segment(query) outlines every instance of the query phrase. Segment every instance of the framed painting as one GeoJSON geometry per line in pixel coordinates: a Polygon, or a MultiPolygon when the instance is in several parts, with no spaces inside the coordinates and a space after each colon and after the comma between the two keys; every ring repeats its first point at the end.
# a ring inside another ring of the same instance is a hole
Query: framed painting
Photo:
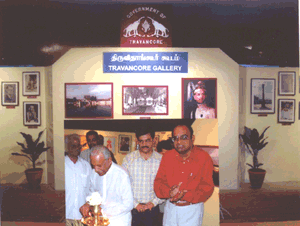
{"type": "Polygon", "coordinates": [[[293,99],[278,99],[278,122],[281,123],[291,123],[295,122],[295,100],[293,99]]]}
{"type": "Polygon", "coordinates": [[[296,73],[294,72],[279,72],[278,77],[278,95],[281,96],[294,96],[296,92],[296,73]]]}
{"type": "Polygon", "coordinates": [[[131,151],[132,143],[132,137],[129,135],[119,135],[119,153],[125,153],[125,154],[130,152],[131,151]]]}
{"type": "Polygon", "coordinates": [[[40,126],[41,124],[41,102],[23,102],[23,117],[24,125],[27,126],[40,126]]]}
{"type": "Polygon", "coordinates": [[[104,146],[106,147],[114,154],[116,153],[115,148],[115,142],[116,138],[114,137],[104,137],[104,146]]]}
{"type": "Polygon", "coordinates": [[[208,119],[217,118],[217,78],[182,78],[182,118],[193,119],[208,119]]]}
{"type": "Polygon", "coordinates": [[[40,72],[23,72],[22,80],[23,88],[23,96],[39,96],[40,94],[40,72]]]}
{"type": "Polygon", "coordinates": [[[168,86],[122,86],[122,97],[123,100],[122,105],[122,114],[125,115],[168,115],[168,109],[169,105],[168,100],[168,86]]]}
{"type": "Polygon", "coordinates": [[[275,112],[275,79],[264,79],[254,78],[252,79],[251,80],[251,95],[250,110],[252,114],[274,114],[275,112]]]}
{"type": "Polygon", "coordinates": [[[113,83],[65,83],[65,117],[68,118],[113,118],[113,83]]]}
{"type": "Polygon", "coordinates": [[[1,100],[2,106],[18,106],[19,104],[19,82],[1,82],[1,100]]]}

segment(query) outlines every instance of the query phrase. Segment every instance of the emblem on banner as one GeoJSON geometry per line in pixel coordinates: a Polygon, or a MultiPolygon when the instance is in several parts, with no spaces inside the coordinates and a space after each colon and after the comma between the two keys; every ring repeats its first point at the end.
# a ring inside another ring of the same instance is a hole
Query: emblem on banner
{"type": "Polygon", "coordinates": [[[150,17],[143,17],[145,16],[141,17],[137,20],[127,26],[123,31],[123,37],[137,37],[135,36],[144,37],[153,37],[153,36],[166,38],[169,37],[169,30],[162,24],[158,22],[150,17]]]}

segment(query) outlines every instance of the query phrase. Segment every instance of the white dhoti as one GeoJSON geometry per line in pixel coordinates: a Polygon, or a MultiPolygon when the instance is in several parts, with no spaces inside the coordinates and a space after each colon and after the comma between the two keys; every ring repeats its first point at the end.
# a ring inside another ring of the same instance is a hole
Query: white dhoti
{"type": "Polygon", "coordinates": [[[164,210],[163,222],[163,226],[201,226],[202,224],[204,209],[204,205],[203,203],[199,203],[191,205],[183,206],[177,206],[173,204],[168,200],[167,199],[166,204],[164,210]]]}
{"type": "Polygon", "coordinates": [[[132,218],[131,212],[124,214],[120,216],[116,216],[109,219],[110,224],[108,225],[111,226],[131,226],[132,218]]]}

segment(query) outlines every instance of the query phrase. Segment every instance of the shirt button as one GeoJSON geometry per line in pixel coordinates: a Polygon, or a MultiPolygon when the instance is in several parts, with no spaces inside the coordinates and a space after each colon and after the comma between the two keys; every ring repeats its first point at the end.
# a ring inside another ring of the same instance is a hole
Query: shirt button
{"type": "Polygon", "coordinates": [[[184,173],[183,171],[182,173],[184,173]]]}
{"type": "Polygon", "coordinates": [[[182,163],[185,164],[185,162],[182,163]]]}

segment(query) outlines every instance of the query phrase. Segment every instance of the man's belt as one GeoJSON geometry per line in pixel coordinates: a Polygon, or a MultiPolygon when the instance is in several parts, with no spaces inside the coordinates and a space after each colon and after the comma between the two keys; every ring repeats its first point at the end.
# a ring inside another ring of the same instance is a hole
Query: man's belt
{"type": "Polygon", "coordinates": [[[180,200],[176,202],[172,202],[174,205],[179,206],[186,206],[194,204],[187,201],[182,201],[180,200]]]}

